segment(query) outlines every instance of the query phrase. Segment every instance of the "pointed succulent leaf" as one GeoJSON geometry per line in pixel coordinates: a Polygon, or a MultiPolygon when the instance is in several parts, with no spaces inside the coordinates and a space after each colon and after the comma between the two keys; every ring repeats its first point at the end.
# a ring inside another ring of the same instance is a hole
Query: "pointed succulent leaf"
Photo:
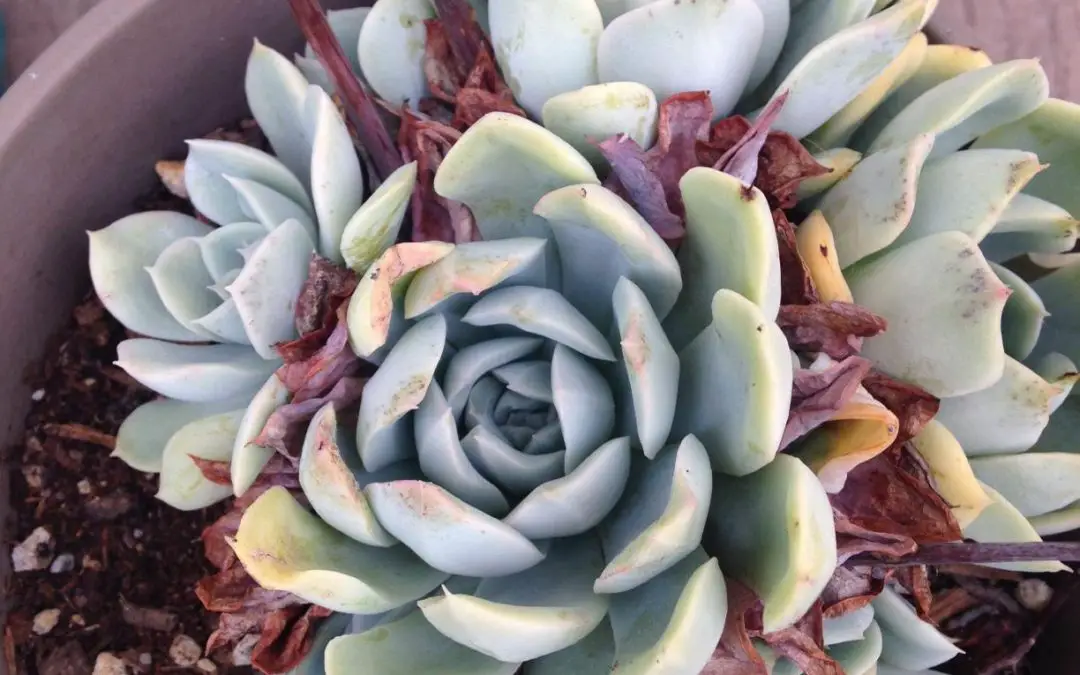
{"type": "Polygon", "coordinates": [[[256,222],[237,222],[222,226],[195,240],[199,248],[199,253],[206,271],[212,279],[212,283],[220,283],[236,270],[242,268],[245,261],[241,251],[258,243],[273,228],[267,228],[256,222]]]}
{"type": "Polygon", "coordinates": [[[436,172],[434,187],[440,196],[462,202],[472,210],[482,237],[487,240],[526,236],[547,237],[550,230],[541,218],[532,215],[533,208],[541,197],[557,188],[584,183],[598,185],[599,181],[590,163],[570,145],[554,134],[535,123],[513,114],[494,112],[486,115],[466,131],[450,150],[436,172]]]}
{"type": "Polygon", "coordinates": [[[456,420],[438,382],[431,382],[426,395],[416,411],[414,421],[415,440],[420,467],[427,479],[439,485],[467,503],[495,517],[501,517],[509,511],[509,504],[499,489],[485,478],[470,462],[459,439],[456,420]]]}
{"type": "MultiPolygon", "coordinates": [[[[979,485],[991,501],[977,518],[964,526],[963,533],[965,538],[984,543],[1030,543],[1041,542],[1042,538],[1030,522],[1010,503],[997,491],[985,484],[979,485]]],[[[1040,573],[1068,571],[1068,567],[1057,561],[1043,561],[1023,563],[992,563],[986,565],[995,568],[1021,572],[1040,573]]]]}
{"type": "Polygon", "coordinates": [[[687,436],[678,447],[668,447],[659,458],[648,463],[633,477],[624,497],[601,530],[607,565],[596,579],[592,589],[599,593],[620,593],[639,587],[673,566],[700,546],[712,493],[712,473],[707,451],[695,437],[687,436]]]}
{"type": "Polygon", "coordinates": [[[239,206],[245,218],[259,222],[267,231],[271,231],[289,220],[294,220],[303,225],[313,243],[318,241],[317,229],[312,214],[304,207],[278,191],[256,181],[225,175],[223,177],[235,191],[239,206]]]}
{"type": "Polygon", "coordinates": [[[607,331],[612,321],[611,295],[620,277],[626,277],[639,286],[648,298],[658,317],[664,318],[674,305],[682,287],[682,278],[678,262],[668,246],[645,220],[627,203],[608,189],[597,185],[574,185],[553,191],[542,198],[536,205],[534,213],[545,218],[553,230],[562,266],[561,289],[565,297],[601,331],[607,331]]]}
{"type": "Polygon", "coordinates": [[[920,619],[910,604],[897,593],[886,587],[872,602],[875,612],[875,619],[882,631],[882,662],[903,669],[920,670],[941,664],[962,652],[949,639],[930,624],[920,619]]]}
{"type": "Polygon", "coordinates": [[[597,526],[611,511],[622,495],[629,477],[631,458],[629,439],[624,437],[609,441],[595,450],[583,462],[564,477],[545,483],[526,496],[503,521],[528,538],[535,540],[571,536],[587,532],[597,526]]]}
{"type": "Polygon", "coordinates": [[[1043,326],[1049,314],[1042,299],[1022,277],[1006,267],[990,262],[991,267],[997,277],[1010,289],[1011,293],[1003,311],[1002,322],[1002,335],[1007,355],[1019,360],[1026,359],[1034,350],[1039,341],[1043,326]]]}
{"type": "Polygon", "coordinates": [[[311,169],[311,148],[305,135],[304,116],[304,102],[309,84],[298,68],[283,55],[256,40],[247,62],[245,85],[246,100],[253,116],[272,147],[276,156],[303,182],[308,182],[311,169]]]}
{"type": "Polygon", "coordinates": [[[660,100],[685,91],[708,91],[716,117],[726,116],[734,107],[749,81],[764,34],[764,15],[754,0],[700,0],[696,3],[677,0],[659,0],[624,14],[611,22],[600,37],[597,53],[598,74],[601,82],[631,81],[647,85],[660,100]]]}
{"type": "Polygon", "coordinates": [[[596,49],[604,26],[600,11],[593,0],[510,0],[494,3],[488,8],[491,40],[500,69],[516,99],[532,117],[539,118],[546,102],[552,97],[598,83],[596,49]],[[559,35],[561,39],[551,40],[551,35],[559,35]]]}
{"type": "Polygon", "coordinates": [[[464,348],[451,357],[445,374],[442,380],[445,387],[446,397],[450,404],[455,419],[460,417],[465,408],[471,392],[478,381],[494,369],[519,360],[537,350],[543,343],[541,339],[526,337],[508,337],[491,340],[464,348]]]}
{"type": "Polygon", "coordinates": [[[1050,421],[1052,403],[1061,390],[1061,386],[1050,383],[1015,359],[1006,357],[1003,376],[990,387],[967,395],[942,400],[937,419],[949,429],[969,456],[1018,453],[1031,449],[1050,421]]]}
{"type": "Polygon", "coordinates": [[[533,660],[524,665],[524,675],[561,675],[567,673],[602,673],[608,671],[615,662],[615,646],[613,632],[609,621],[605,618],[591,633],[566,649],[533,660]]]}
{"type": "Polygon", "coordinates": [[[251,396],[280,363],[264,359],[247,347],[238,345],[183,345],[142,338],[124,340],[117,347],[117,365],[142,384],[165,396],[183,401],[204,402],[251,396]]]}
{"type": "Polygon", "coordinates": [[[633,401],[633,415],[636,425],[636,437],[647,458],[653,459],[667,441],[674,420],[680,368],[678,356],[668,339],[659,320],[639,287],[625,277],[620,279],[615,288],[613,302],[623,362],[625,366],[633,401]]]}
{"type": "Polygon", "coordinates": [[[985,389],[1001,378],[1005,357],[1001,331],[1001,315],[1010,291],[993,273],[971,238],[959,232],[946,232],[925,237],[890,251],[848,272],[847,276],[855,302],[887,320],[889,328],[885,333],[866,339],[862,353],[886,373],[919,386],[938,397],[960,396],[985,389]],[[920,269],[924,272],[912,277],[911,269],[920,269]]]}
{"type": "Polygon", "coordinates": [[[588,357],[612,362],[615,357],[603,334],[594,326],[559,293],[550,289],[525,286],[516,286],[493,291],[475,303],[462,318],[466,324],[483,327],[509,325],[527,333],[537,335],[567,346],[588,357]]]}
{"type": "Polygon", "coordinates": [[[424,596],[449,576],[426,565],[405,547],[380,548],[366,546],[347,537],[302,507],[285,488],[275,486],[259,497],[244,513],[232,548],[247,571],[263,588],[290,592],[310,602],[336,611],[354,614],[374,614],[387,611],[424,596]]]}
{"type": "MultiPolygon", "coordinates": [[[[1074,531],[1080,527],[1080,500],[1064,508],[1039,516],[1027,519],[1029,523],[1040,536],[1050,536],[1074,531]]],[[[1066,566],[1066,570],[1072,570],[1066,566]]]]}
{"type": "Polygon", "coordinates": [[[658,101],[651,89],[637,82],[612,82],[588,86],[553,96],[544,103],[541,115],[544,127],[563,139],[590,161],[595,168],[602,170],[608,165],[594,143],[622,134],[626,135],[644,149],[650,148],[655,141],[658,116],[658,101]]]}
{"type": "Polygon", "coordinates": [[[840,265],[845,268],[860,260],[889,246],[901,235],[913,216],[916,206],[916,194],[923,165],[935,142],[931,135],[921,135],[904,145],[867,156],[853,168],[850,174],[824,195],[818,207],[833,230],[840,265]]]}
{"type": "Polygon", "coordinates": [[[175,433],[188,424],[210,416],[240,409],[248,403],[245,399],[236,399],[199,403],[161,399],[148,402],[135,409],[124,421],[117,432],[115,448],[110,456],[118,458],[137,471],[152,473],[161,472],[163,454],[167,443],[175,433]]]}
{"type": "Polygon", "coordinates": [[[202,338],[171,315],[163,303],[147,270],[170,245],[184,238],[204,236],[213,229],[194,218],[178,213],[163,211],[153,211],[124,217],[101,230],[89,232],[89,267],[94,288],[106,309],[127,328],[138,333],[165,340],[198,341],[202,338]]]}
{"type": "Polygon", "coordinates": [[[238,311],[235,302],[230,298],[226,298],[215,309],[193,321],[193,325],[212,335],[214,341],[227,342],[250,345],[250,340],[244,328],[243,320],[238,311]]]}
{"type": "Polygon", "coordinates": [[[238,194],[226,176],[254,181],[278,192],[307,210],[314,212],[305,187],[295,175],[276,158],[260,150],[242,144],[225,141],[200,139],[188,141],[189,150],[185,165],[185,185],[195,208],[211,220],[219,224],[248,220],[240,204],[238,194]]]}
{"type": "Polygon", "coordinates": [[[185,511],[203,509],[227,498],[231,493],[230,487],[209,482],[191,456],[214,461],[228,461],[232,453],[234,439],[243,413],[241,409],[197,419],[183,426],[172,435],[166,444],[161,460],[161,471],[157,498],[174,508],[185,511]]]}
{"type": "Polygon", "coordinates": [[[842,302],[853,303],[851,292],[843,275],[838,257],[836,244],[831,227],[820,211],[813,211],[799,226],[796,231],[796,241],[797,249],[811,276],[821,302],[842,302]]]}
{"type": "Polygon", "coordinates": [[[312,419],[304,440],[299,465],[299,482],[314,511],[328,524],[353,539],[369,546],[390,547],[397,543],[396,539],[387,533],[379,523],[363,491],[364,487],[370,483],[419,478],[420,472],[415,465],[405,462],[392,465],[375,474],[364,471],[352,440],[339,425],[333,403],[327,403],[312,419]]]}
{"type": "Polygon", "coordinates": [[[567,347],[557,344],[552,359],[552,385],[554,404],[561,425],[565,448],[565,470],[568,474],[577,469],[598,446],[610,437],[615,425],[615,408],[614,397],[610,386],[601,374],[590,364],[567,347]]]}
{"type": "Polygon", "coordinates": [[[1071,394],[1074,386],[1080,379],[1080,370],[1072,360],[1060,353],[1049,353],[1034,364],[1033,370],[1056,390],[1050,398],[1049,410],[1052,415],[1063,405],[1071,394]]]}
{"type": "Polygon", "coordinates": [[[895,244],[899,245],[927,235],[950,230],[964,232],[979,242],[991,231],[1011,201],[1042,168],[1035,154],[1018,151],[989,149],[960,151],[927,162],[919,178],[917,203],[909,225],[898,238],[895,244]]]}
{"type": "Polygon", "coordinates": [[[441,304],[459,294],[478,295],[526,271],[540,260],[547,244],[546,239],[523,237],[490,241],[480,241],[458,245],[447,255],[421,270],[410,283],[405,298],[405,318],[412,319],[437,308],[441,304]]]}
{"type": "Polygon", "coordinates": [[[570,647],[591,633],[605,618],[609,603],[607,597],[593,593],[590,582],[603,566],[601,551],[593,537],[554,540],[545,559],[532,568],[511,576],[482,580],[475,595],[454,594],[445,589],[443,595],[419,601],[420,612],[444,635],[476,651],[504,662],[528,661],[570,647]]]}
{"type": "Polygon", "coordinates": [[[897,88],[913,75],[920,65],[925,56],[928,45],[928,39],[925,33],[919,32],[912,37],[904,49],[874,81],[854,99],[812,134],[807,141],[812,147],[834,148],[848,143],[861,123],[897,88]]]}
{"type": "Polygon", "coordinates": [[[788,37],[792,18],[789,0],[754,0],[762,14],[764,21],[763,33],[760,47],[744,92],[748,94],[758,89],[775,66],[788,37]]]}
{"type": "MultiPolygon", "coordinates": [[[[940,417],[931,421],[911,440],[911,446],[923,460],[934,488],[951,507],[953,515],[962,528],[974,521],[984,509],[991,505],[991,499],[982,488],[975,476],[965,452],[970,450],[952,433],[947,421],[940,417]]],[[[943,404],[957,399],[946,399],[943,404]]]]}
{"type": "Polygon", "coordinates": [[[1037,344],[1032,354],[1032,358],[1041,357],[1050,352],[1060,352],[1075,362],[1080,361],[1080,315],[1076,301],[1077,291],[1080,287],[1080,260],[1070,262],[1033,282],[1030,286],[1043,302],[1047,313],[1037,344]]]}
{"type": "Polygon", "coordinates": [[[883,648],[883,634],[877,622],[871,622],[863,639],[837,645],[826,651],[828,655],[835,660],[844,673],[849,673],[853,675],[876,675],[876,667],[883,648]]]}
{"type": "Polygon", "coordinates": [[[792,390],[792,362],[787,342],[778,326],[763,315],[757,306],[733,291],[722,289],[716,293],[712,307],[712,322],[680,354],[681,367],[677,410],[673,430],[677,437],[692,434],[698,437],[709,452],[714,470],[734,475],[746,475],[763,467],[775,457],[787,420],[792,390]]]}
{"type": "Polygon", "coordinates": [[[252,486],[270,459],[275,453],[274,449],[260,446],[255,443],[273,412],[288,402],[291,393],[276,373],[271,375],[247,406],[238,428],[231,457],[230,474],[234,495],[240,497],[252,486]]]}
{"type": "Polygon", "coordinates": [[[775,321],[780,305],[780,266],[776,230],[768,203],[763,193],[755,187],[747,188],[740,180],[728,174],[706,167],[690,169],[679,182],[687,214],[687,237],[680,250],[679,258],[686,282],[685,290],[678,300],[667,325],[674,345],[683,347],[710,323],[710,305],[717,290],[724,289],[734,291],[757,305],[766,321],[775,321]]]}
{"type": "Polygon", "coordinates": [[[496,484],[513,494],[522,495],[527,494],[538,487],[563,475],[564,461],[564,451],[533,454],[517,450],[488,426],[478,424],[461,441],[465,454],[478,471],[496,484]]]}
{"type": "Polygon", "coordinates": [[[601,12],[605,26],[617,18],[622,15],[633,10],[651,3],[655,0],[595,0],[601,12]]]}
{"type": "Polygon", "coordinates": [[[501,662],[459,644],[445,637],[418,611],[414,611],[392,622],[373,627],[362,633],[342,636],[331,641],[326,650],[326,675],[349,675],[356,672],[358,663],[370,672],[383,675],[514,675],[522,664],[501,662]]]}
{"type": "Polygon", "coordinates": [[[971,460],[971,466],[979,480],[996,490],[1025,516],[1029,518],[1046,514],[1080,500],[1080,454],[1040,452],[977,458],[971,460]]]}
{"type": "Polygon", "coordinates": [[[436,18],[431,0],[377,0],[361,26],[357,46],[359,64],[366,80],[378,96],[395,106],[406,103],[415,108],[419,101],[429,94],[426,77],[423,69],[426,39],[425,20],[436,18]]]}
{"type": "Polygon", "coordinates": [[[814,46],[791,70],[774,90],[773,98],[788,91],[788,98],[773,128],[801,138],[818,128],[853,100],[873,82],[904,49],[910,40],[923,26],[929,0],[912,0],[900,3],[885,11],[848,27],[814,46]]]}
{"type": "Polygon", "coordinates": [[[1049,99],[1030,114],[1010,124],[1002,124],[977,140],[973,148],[1012,148],[1034,152],[1051,167],[1031,182],[1026,192],[1056,204],[1074,214],[1080,214],[1080,194],[1074,188],[1080,165],[1077,158],[1080,151],[1080,132],[1076,129],[1080,121],[1080,105],[1057,99],[1049,99]]]}
{"type": "Polygon", "coordinates": [[[360,406],[357,430],[357,445],[365,470],[374,472],[415,455],[415,445],[410,421],[406,416],[420,405],[426,394],[444,350],[446,339],[446,321],[439,315],[434,315],[416,324],[405,333],[389,353],[380,367],[366,384],[360,406]]]}
{"type": "Polygon", "coordinates": [[[987,259],[1003,262],[1028,252],[1043,253],[1065,253],[1075,248],[1080,230],[1080,223],[1066,210],[1048,201],[1022,193],[1014,196],[981,246],[987,259]]]}
{"type": "Polygon", "coordinates": [[[268,234],[254,250],[240,274],[227,288],[243,321],[246,332],[255,351],[264,358],[270,359],[278,357],[273,345],[296,338],[295,315],[296,301],[307,279],[309,262],[314,249],[302,225],[296,221],[289,221],[268,234]]]}
{"type": "Polygon", "coordinates": [[[365,488],[365,493],[383,527],[434,568],[453,574],[476,577],[491,577],[511,575],[534,566],[544,558],[544,553],[516,530],[458,499],[439,486],[421,481],[397,481],[371,484],[365,488]]]}
{"type": "Polygon", "coordinates": [[[199,242],[192,237],[175,241],[164,250],[153,265],[146,270],[152,280],[154,288],[169,314],[187,329],[207,340],[214,340],[216,336],[198,325],[195,321],[214,310],[222,300],[209,288],[215,283],[203,262],[199,242]]]}
{"type": "Polygon", "coordinates": [[[764,606],[763,623],[765,633],[791,627],[817,599],[835,570],[837,559],[832,509],[825,491],[811,470],[794,457],[781,454],[768,466],[750,475],[737,478],[717,474],[714,478],[713,498],[705,538],[707,548],[715,552],[723,569],[746,585],[758,595],[764,606]]]}
{"type": "Polygon", "coordinates": [[[823,621],[823,642],[827,646],[862,640],[873,623],[874,612],[872,606],[867,605],[862,608],[850,611],[836,617],[826,617],[823,621]]]}
{"type": "MultiPolygon", "coordinates": [[[[359,7],[340,10],[331,10],[327,12],[327,20],[334,35],[342,46],[353,69],[357,74],[362,75],[357,50],[360,32],[363,25],[371,11],[371,7],[359,7]]],[[[313,59],[317,56],[312,46],[309,43],[305,45],[304,56],[313,59]]]]}
{"type": "Polygon", "coordinates": [[[539,455],[556,452],[562,445],[563,438],[562,435],[561,423],[556,419],[534,433],[529,441],[526,445],[523,450],[526,454],[535,455],[539,455]]]}
{"type": "Polygon", "coordinates": [[[961,74],[931,89],[912,102],[891,121],[872,142],[868,151],[873,152],[907,143],[918,135],[929,133],[937,135],[932,156],[939,157],[963,147],[983,134],[999,126],[1013,122],[1036,110],[1048,98],[1049,86],[1046,74],[1037,60],[1014,60],[961,74]]]}
{"type": "Polygon", "coordinates": [[[699,548],[648,583],[627,592],[612,595],[610,615],[616,648],[615,663],[620,675],[660,675],[664,673],[698,673],[705,667],[723,631],[727,612],[727,594],[724,578],[715,558],[710,558],[699,548]]]}
{"type": "Polygon", "coordinates": [[[551,367],[549,361],[518,361],[513,363],[493,369],[492,374],[499,380],[505,384],[508,390],[538,401],[549,403],[553,402],[553,393],[551,387],[551,367]]]}
{"type": "Polygon", "coordinates": [[[341,250],[342,235],[347,225],[364,201],[364,178],[361,166],[350,135],[341,114],[328,94],[319,87],[311,85],[308,89],[304,105],[305,128],[311,144],[311,192],[319,227],[318,248],[323,256],[339,263],[344,262],[341,250]]]}
{"type": "Polygon", "coordinates": [[[340,253],[346,265],[359,274],[364,274],[396,241],[416,185],[417,162],[410,162],[395,170],[376,190],[350,218],[345,225],[341,238],[340,253]]]}
{"type": "Polygon", "coordinates": [[[808,178],[801,181],[796,189],[796,196],[800,204],[810,206],[817,202],[814,198],[824,193],[846,177],[851,171],[863,158],[860,152],[847,148],[834,148],[814,154],[814,160],[819,164],[829,169],[829,173],[808,178]]]}

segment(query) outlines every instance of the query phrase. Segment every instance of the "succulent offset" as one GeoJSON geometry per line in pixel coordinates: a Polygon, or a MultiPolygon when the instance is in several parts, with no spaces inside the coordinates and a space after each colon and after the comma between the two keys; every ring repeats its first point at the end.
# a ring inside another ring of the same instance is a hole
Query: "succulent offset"
{"type": "MultiPolygon", "coordinates": [[[[684,236],[670,237],[627,185],[611,187],[608,138],[649,148],[664,141],[665,110],[686,92],[704,92],[715,122],[741,112],[801,141],[830,172],[798,184],[794,246],[821,302],[858,305],[888,323],[852,349],[882,373],[941,400],[937,416],[909,440],[966,538],[982,542],[1028,542],[1080,527],[1080,399],[1070,396],[1080,352],[1078,200],[1073,191],[1080,151],[1080,107],[1048,97],[1047,78],[1035,60],[992,64],[983,52],[926,41],[933,0],[499,0],[470,2],[491,40],[499,70],[524,113],[488,112],[454,139],[434,171],[432,188],[445,203],[468,209],[476,230],[444,241],[405,237],[406,214],[417,207],[423,163],[409,161],[379,182],[333,100],[333,81],[312,50],[294,60],[256,43],[246,71],[247,101],[276,155],[226,141],[190,141],[183,184],[202,220],[169,211],[133,215],[89,236],[94,287],[110,312],[139,337],[120,344],[117,364],[164,398],[138,408],[119,431],[116,454],[138,471],[161,472],[160,498],[180,509],[199,509],[258,488],[230,546],[257,584],[336,613],[321,624],[302,672],[461,673],[723,673],[713,654],[733,616],[734,583],[762,602],[754,663],[771,674],[803,672],[765,639],[795,626],[819,599],[846,555],[837,548],[833,509],[851,471],[894,447],[904,421],[868,386],[857,385],[830,416],[789,437],[800,379],[835,372],[841,358],[792,339],[781,304],[784,250],[769,195],[753,185],[758,144],[749,174],[698,165],[676,176],[684,236]],[[304,337],[295,319],[314,253],[351,269],[358,279],[324,350],[335,344],[340,377],[299,397],[278,347],[304,337]],[[295,457],[266,441],[268,425],[283,409],[304,417],[295,457]],[[296,473],[295,483],[259,482],[281,457],[296,473]],[[228,481],[213,481],[198,460],[228,465],[228,481]]],[[[437,16],[430,0],[379,0],[372,7],[329,14],[330,23],[363,84],[390,106],[411,108],[432,95],[424,62],[425,22],[437,16]]],[[[824,651],[849,675],[921,673],[959,652],[890,585],[868,605],[824,621],[824,651]]],[[[1047,562],[998,565],[1034,573],[1064,568],[1047,562]]]]}

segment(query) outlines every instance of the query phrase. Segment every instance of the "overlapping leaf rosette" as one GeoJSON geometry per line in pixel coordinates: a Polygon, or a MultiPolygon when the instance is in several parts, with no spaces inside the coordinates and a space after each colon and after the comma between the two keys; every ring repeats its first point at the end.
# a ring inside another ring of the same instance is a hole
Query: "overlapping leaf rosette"
{"type": "MultiPolygon", "coordinates": [[[[224,141],[192,141],[183,183],[201,220],[164,211],[128,217],[91,236],[91,270],[105,306],[138,337],[120,344],[119,365],[166,398],[140,407],[119,431],[117,455],[139,470],[161,472],[161,499],[192,510],[235,496],[235,508],[207,534],[207,553],[221,571],[198,589],[207,607],[225,613],[211,646],[246,641],[265,672],[478,673],[918,673],[960,653],[927,619],[930,591],[923,567],[900,572],[872,564],[949,542],[1030,543],[1080,525],[1080,464],[1073,453],[1080,412],[1070,395],[1080,354],[1074,181],[1080,121],[1076,106],[1048,98],[1046,76],[1034,60],[996,64],[971,48],[930,44],[922,31],[935,2],[736,0],[503,0],[495,2],[380,0],[306,25],[311,47],[293,62],[261,44],[251,53],[246,82],[249,105],[277,156],[224,141]],[[378,133],[386,110],[398,134],[378,133]],[[367,196],[365,174],[383,181],[367,196]]],[[[1067,569],[1059,563],[1005,559],[996,566],[1036,573],[1067,569]]]]}

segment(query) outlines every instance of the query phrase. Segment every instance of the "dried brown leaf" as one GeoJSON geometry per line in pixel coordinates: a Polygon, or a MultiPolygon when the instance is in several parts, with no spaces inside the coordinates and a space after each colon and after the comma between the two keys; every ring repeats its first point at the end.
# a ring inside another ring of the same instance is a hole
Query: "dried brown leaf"
{"type": "Polygon", "coordinates": [[[902,382],[877,371],[873,371],[863,380],[863,385],[871,395],[897,416],[899,423],[899,432],[895,443],[902,444],[916,436],[937,413],[940,406],[940,400],[917,386],[902,382]]]}
{"type": "Polygon", "coordinates": [[[332,389],[324,396],[291,402],[278,408],[271,414],[263,428],[253,443],[264,448],[273,449],[282,455],[289,457],[299,456],[298,447],[306,431],[307,424],[322,407],[328,403],[333,403],[338,410],[346,409],[360,400],[366,379],[354,377],[344,377],[336,382],[332,389]]]}
{"type": "Polygon", "coordinates": [[[842,566],[837,568],[822,593],[823,615],[827,618],[835,618],[866,606],[885,589],[886,582],[892,577],[892,571],[881,567],[857,566],[850,567],[842,566]]]}
{"type": "Polygon", "coordinates": [[[927,567],[922,565],[899,568],[894,573],[894,579],[902,587],[907,590],[914,602],[913,603],[917,613],[923,620],[931,621],[931,610],[934,600],[930,585],[927,567]]]}
{"type": "Polygon", "coordinates": [[[776,208],[772,214],[778,241],[781,276],[781,304],[786,305],[805,305],[819,303],[819,296],[812,277],[806,264],[797,248],[795,228],[782,210],[776,208]]]}
{"type": "Polygon", "coordinates": [[[252,653],[252,666],[257,670],[268,675],[275,675],[289,672],[298,666],[311,649],[317,627],[332,612],[328,609],[314,605],[303,607],[292,607],[278,610],[267,616],[262,625],[261,636],[252,653]]]}
{"type": "Polygon", "coordinates": [[[747,613],[756,609],[760,603],[751,590],[733,580],[727,580],[728,616],[720,641],[700,675],[768,675],[768,670],[762,658],[753,645],[746,622],[747,613]]]}
{"type": "Polygon", "coordinates": [[[857,305],[843,302],[831,302],[807,305],[781,305],[777,322],[787,338],[792,349],[798,352],[824,353],[834,359],[841,360],[856,354],[861,350],[862,338],[871,337],[885,331],[888,325],[884,319],[857,305]]]}
{"type": "Polygon", "coordinates": [[[779,448],[784,449],[797,439],[833,418],[850,400],[857,390],[863,378],[871,370],[871,362],[857,356],[851,356],[820,371],[801,369],[794,373],[793,393],[787,425],[779,448]]]}
{"type": "Polygon", "coordinates": [[[823,628],[823,605],[820,599],[811,608],[803,618],[790,628],[770,633],[755,635],[763,640],[779,654],[794,662],[807,675],[844,675],[842,668],[824,651],[823,628]]]}

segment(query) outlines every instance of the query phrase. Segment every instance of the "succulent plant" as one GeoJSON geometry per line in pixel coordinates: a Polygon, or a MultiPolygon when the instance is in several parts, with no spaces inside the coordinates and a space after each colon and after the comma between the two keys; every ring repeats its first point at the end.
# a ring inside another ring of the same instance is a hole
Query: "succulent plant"
{"type": "MultiPolygon", "coordinates": [[[[893,584],[846,605],[836,597],[838,567],[856,555],[912,552],[926,542],[1028,543],[1080,526],[1080,407],[1070,395],[1080,354],[1075,168],[1080,108],[1049,97],[1046,76],[1035,60],[992,64],[982,51],[929,43],[922,31],[936,2],[863,0],[506,0],[470,3],[486,36],[455,76],[461,46],[441,22],[460,20],[461,2],[377,0],[373,7],[328,14],[353,75],[396,113],[405,162],[358,149],[332,94],[351,105],[340,74],[315,44],[293,60],[256,43],[245,84],[250,108],[276,154],[224,141],[190,141],[183,184],[202,220],[167,211],[130,216],[90,236],[94,286],[108,309],[138,337],[120,344],[118,365],[165,397],[137,409],[118,434],[117,454],[139,471],[161,471],[161,498],[180,508],[199,509],[235,494],[244,512],[231,531],[231,555],[264,591],[337,613],[299,641],[312,650],[303,672],[440,673],[670,673],[919,673],[960,653],[893,584]],[[868,476],[900,482],[944,523],[935,535],[894,528],[897,504],[864,498],[868,476]],[[876,532],[893,548],[867,545],[876,532]]],[[[1067,569],[1056,561],[1004,560],[986,563],[1033,573],[1067,569]]]]}

